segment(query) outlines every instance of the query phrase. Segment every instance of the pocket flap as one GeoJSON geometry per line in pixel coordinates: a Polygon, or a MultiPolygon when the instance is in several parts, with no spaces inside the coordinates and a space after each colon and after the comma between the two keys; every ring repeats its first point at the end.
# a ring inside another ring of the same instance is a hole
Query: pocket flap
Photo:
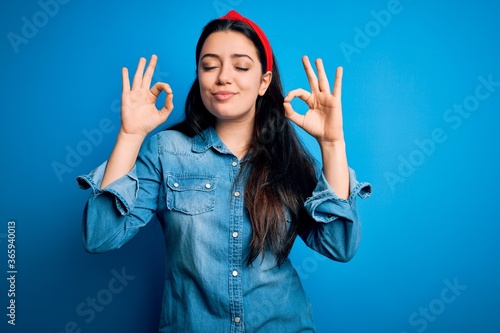
{"type": "Polygon", "coordinates": [[[217,181],[217,177],[205,176],[193,176],[187,175],[183,176],[173,175],[167,175],[167,185],[171,190],[176,191],[188,191],[193,190],[206,192],[210,192],[216,190],[217,181]]]}

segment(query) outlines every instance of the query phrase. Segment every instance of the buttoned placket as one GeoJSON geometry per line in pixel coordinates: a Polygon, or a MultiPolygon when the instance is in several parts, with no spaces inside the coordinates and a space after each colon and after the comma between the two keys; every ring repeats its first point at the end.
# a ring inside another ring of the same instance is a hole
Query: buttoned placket
{"type": "Polygon", "coordinates": [[[230,211],[231,211],[231,216],[229,224],[229,283],[231,318],[231,333],[243,332],[243,303],[241,267],[242,269],[242,242],[241,235],[243,228],[243,215],[244,205],[242,191],[243,188],[240,177],[238,177],[240,170],[240,165],[236,157],[232,156],[230,163],[230,167],[232,172],[232,179],[237,179],[232,190],[232,195],[230,211]]]}

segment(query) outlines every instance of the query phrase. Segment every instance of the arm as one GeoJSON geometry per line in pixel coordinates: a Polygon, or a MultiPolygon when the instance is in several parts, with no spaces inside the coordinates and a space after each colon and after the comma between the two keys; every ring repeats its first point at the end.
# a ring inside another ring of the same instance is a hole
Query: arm
{"type": "Polygon", "coordinates": [[[353,171],[348,167],[342,121],[341,91],[343,70],[341,66],[337,68],[333,90],[330,93],[330,87],[323,64],[321,59],[316,60],[317,77],[307,57],[302,57],[303,65],[311,88],[311,92],[301,89],[296,89],[289,92],[284,101],[285,110],[288,118],[315,138],[318,142],[320,147],[323,166],[323,171],[318,178],[318,183],[311,198],[306,201],[305,206],[307,213],[316,221],[311,223],[299,234],[308,246],[332,259],[340,261],[347,261],[351,259],[358,247],[361,235],[361,228],[359,224],[355,196],[367,197],[371,192],[370,184],[357,182],[353,171]],[[305,102],[309,108],[305,115],[301,115],[294,111],[290,103],[296,96],[305,102]]]}
{"type": "Polygon", "coordinates": [[[85,207],[83,221],[83,239],[86,250],[90,252],[102,252],[117,248],[130,239],[137,232],[138,228],[146,224],[152,217],[156,209],[156,202],[161,174],[158,170],[159,164],[155,138],[143,148],[142,154],[138,155],[145,137],[155,128],[166,120],[173,108],[173,97],[172,92],[168,84],[159,82],[149,89],[157,60],[157,56],[153,55],[148,67],[144,73],[146,60],[141,58],[138,65],[131,88],[127,68],[122,69],[122,90],[121,125],[115,146],[107,162],[88,175],[77,178],[78,183],[83,189],[91,188],[92,192],[85,207]],[[168,94],[164,106],[161,110],[157,109],[155,103],[162,90],[168,94]]]}
{"type": "Polygon", "coordinates": [[[100,253],[119,248],[134,236],[142,226],[146,225],[154,216],[157,208],[157,198],[162,177],[159,164],[157,137],[155,135],[143,145],[136,162],[131,171],[107,186],[102,188],[102,181],[108,163],[104,163],[89,174],[77,178],[78,185],[83,189],[91,189],[91,193],[84,209],[83,218],[83,243],[86,250],[91,253],[100,253]]]}
{"type": "Polygon", "coordinates": [[[159,82],[149,89],[157,61],[157,57],[154,54],[151,58],[148,68],[144,71],[146,60],[141,57],[134,77],[131,89],[127,68],[122,68],[122,95],[121,118],[121,125],[115,146],[111,154],[107,164],[106,171],[102,180],[101,188],[105,187],[126,174],[131,170],[135,163],[141,145],[148,133],[165,121],[173,109],[173,95],[170,86],[165,83],[159,82]],[[163,91],[167,92],[167,96],[164,107],[160,110],[157,109],[155,104],[158,96],[163,91]]]}
{"type": "Polygon", "coordinates": [[[331,259],[342,262],[347,262],[354,256],[358,248],[361,238],[361,225],[359,219],[357,208],[356,197],[367,198],[371,193],[371,185],[367,183],[357,182],[354,170],[348,168],[349,176],[349,188],[350,196],[346,199],[340,198],[335,192],[329,184],[324,173],[320,173],[317,185],[313,192],[312,196],[306,200],[304,207],[308,216],[303,218],[310,223],[305,223],[306,227],[299,232],[299,235],[309,247],[331,259]]]}
{"type": "Polygon", "coordinates": [[[333,91],[330,94],[330,87],[322,61],[320,58],[315,62],[318,70],[318,78],[316,75],[307,57],[303,57],[302,61],[310,84],[311,92],[301,89],[295,89],[288,93],[284,101],[285,112],[288,118],[315,138],[318,142],[321,150],[324,174],[329,184],[335,191],[339,197],[346,199],[349,195],[349,176],[342,122],[341,91],[342,79],[343,71],[342,67],[337,68],[333,91]],[[301,115],[294,111],[290,103],[296,96],[305,102],[309,108],[305,115],[301,115]]]}

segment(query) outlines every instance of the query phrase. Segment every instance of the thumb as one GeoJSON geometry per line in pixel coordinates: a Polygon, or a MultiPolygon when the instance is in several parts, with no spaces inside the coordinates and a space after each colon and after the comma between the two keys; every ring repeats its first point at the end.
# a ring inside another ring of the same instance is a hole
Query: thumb
{"type": "Polygon", "coordinates": [[[158,111],[165,117],[166,118],[167,118],[173,110],[174,107],[173,102],[173,94],[171,93],[169,93],[165,99],[165,103],[162,109],[158,111]]]}

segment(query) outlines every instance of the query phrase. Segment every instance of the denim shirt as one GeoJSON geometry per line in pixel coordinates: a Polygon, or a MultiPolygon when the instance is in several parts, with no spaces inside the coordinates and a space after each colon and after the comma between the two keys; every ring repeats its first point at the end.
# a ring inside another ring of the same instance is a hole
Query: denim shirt
{"type": "MultiPolygon", "coordinates": [[[[160,332],[316,332],[310,304],[305,294],[297,273],[288,258],[279,268],[275,256],[270,252],[260,256],[250,266],[245,263],[252,232],[250,221],[244,203],[246,176],[238,177],[242,162],[224,145],[213,128],[209,127],[202,134],[191,138],[175,131],[163,131],[153,136],[143,144],[134,168],[127,174],[103,189],[99,189],[105,169],[106,162],[87,175],[77,177],[79,187],[92,190],[84,211],[83,226],[83,242],[86,250],[93,253],[109,251],[121,247],[155,216],[162,224],[166,246],[166,271],[160,332]]],[[[356,181],[354,172],[350,169],[350,197],[346,200],[339,198],[329,186],[323,174],[319,174],[318,183],[311,197],[303,204],[316,223],[300,236],[308,246],[334,260],[344,262],[350,260],[358,248],[361,233],[355,199],[357,195],[363,198],[370,196],[371,185],[356,181]]]]}

